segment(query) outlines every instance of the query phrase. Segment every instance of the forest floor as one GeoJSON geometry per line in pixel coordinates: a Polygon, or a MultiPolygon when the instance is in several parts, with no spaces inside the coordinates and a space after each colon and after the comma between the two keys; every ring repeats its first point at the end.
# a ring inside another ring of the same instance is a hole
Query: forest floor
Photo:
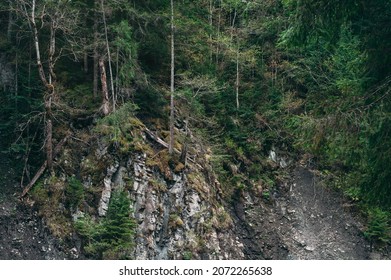
{"type": "Polygon", "coordinates": [[[242,201],[235,206],[235,211],[238,218],[238,226],[245,244],[246,254],[249,259],[256,259],[261,258],[272,259],[334,260],[347,259],[359,260],[364,259],[389,259],[391,254],[385,249],[373,248],[363,234],[365,228],[363,219],[357,210],[344,200],[343,196],[337,191],[323,185],[316,173],[302,166],[296,166],[291,173],[291,181],[276,191],[271,199],[265,203],[255,200],[253,195],[246,195],[242,201]]]}
{"type": "Polygon", "coordinates": [[[40,259],[65,259],[65,254],[61,251],[59,242],[54,237],[50,235],[48,230],[35,210],[21,202],[16,195],[20,194],[21,190],[17,182],[17,176],[11,167],[13,162],[3,155],[0,159],[0,259],[4,260],[31,259],[29,260],[40,259]]]}

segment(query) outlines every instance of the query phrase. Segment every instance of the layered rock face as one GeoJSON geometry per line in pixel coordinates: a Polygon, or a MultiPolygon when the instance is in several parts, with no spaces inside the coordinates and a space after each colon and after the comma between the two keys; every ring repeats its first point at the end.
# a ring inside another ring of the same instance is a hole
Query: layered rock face
{"type": "Polygon", "coordinates": [[[113,193],[118,190],[125,191],[130,199],[135,226],[133,259],[244,259],[243,245],[236,233],[235,225],[228,209],[222,198],[222,188],[213,171],[210,161],[210,151],[204,147],[192,136],[187,139],[187,149],[177,142],[175,155],[169,156],[163,140],[140,124],[137,128],[126,132],[132,139],[126,144],[116,144],[104,137],[88,138],[88,146],[84,146],[79,143],[69,143],[58,161],[68,177],[76,173],[87,194],[77,209],[73,209],[73,219],[76,220],[84,215],[92,216],[94,220],[104,219],[107,214],[113,193]],[[181,151],[186,150],[186,155],[181,155],[181,151]]]}

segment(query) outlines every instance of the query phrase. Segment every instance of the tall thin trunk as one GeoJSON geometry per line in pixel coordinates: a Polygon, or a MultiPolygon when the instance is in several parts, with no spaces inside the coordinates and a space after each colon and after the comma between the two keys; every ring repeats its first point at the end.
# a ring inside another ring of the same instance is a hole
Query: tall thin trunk
{"type": "Polygon", "coordinates": [[[9,15],[7,31],[7,38],[10,43],[12,39],[12,27],[14,23],[14,19],[12,9],[13,11],[12,2],[13,1],[9,1],[9,15]]]}
{"type": "Polygon", "coordinates": [[[98,30],[97,12],[95,12],[94,22],[93,27],[94,38],[93,49],[93,95],[95,99],[98,95],[98,88],[99,70],[99,61],[98,48],[97,44],[98,42],[98,33],[97,28],[98,30]]]}
{"type": "Polygon", "coordinates": [[[29,97],[31,97],[31,69],[32,53],[31,44],[30,44],[29,48],[29,52],[28,69],[28,89],[29,97]]]}
{"type": "Polygon", "coordinates": [[[234,12],[234,16],[232,21],[231,32],[231,39],[230,43],[231,42],[233,41],[234,29],[236,19],[237,15],[237,9],[235,8],[234,12]]]}
{"type": "Polygon", "coordinates": [[[111,54],[109,45],[108,36],[107,26],[105,13],[104,6],[104,0],[101,0],[101,6],[103,19],[105,34],[105,38],[107,51],[108,59],[109,70],[110,80],[110,84],[112,95],[113,111],[117,110],[116,109],[116,100],[114,88],[114,83],[113,76],[111,54]]]}
{"type": "Polygon", "coordinates": [[[87,75],[88,71],[88,51],[86,50],[84,50],[83,59],[83,67],[84,73],[86,73],[87,75]]]}
{"type": "Polygon", "coordinates": [[[222,0],[220,1],[220,5],[218,17],[217,36],[217,41],[216,58],[216,66],[218,66],[219,60],[219,55],[220,47],[219,49],[220,39],[221,22],[222,0]]]}
{"type": "Polygon", "coordinates": [[[54,60],[54,56],[56,49],[55,50],[56,42],[56,30],[55,26],[53,22],[51,22],[50,34],[49,51],[49,84],[52,84],[56,77],[54,70],[55,61],[54,60]]]}
{"type": "Polygon", "coordinates": [[[213,0],[210,0],[209,3],[209,24],[211,31],[210,36],[209,34],[210,50],[210,63],[214,62],[213,61],[213,53],[212,42],[212,38],[213,20],[213,0]]]}
{"type": "Polygon", "coordinates": [[[45,75],[41,59],[39,42],[38,31],[35,20],[35,13],[36,1],[32,0],[32,6],[31,19],[30,19],[32,26],[33,29],[34,43],[36,53],[36,57],[39,74],[41,80],[45,87],[48,87],[48,83],[45,75]]]}
{"type": "MultiPolygon", "coordinates": [[[[119,91],[120,93],[119,76],[119,56],[120,54],[119,47],[117,47],[116,54],[116,59],[117,57],[116,64],[116,71],[115,84],[115,88],[117,99],[118,101],[119,91]]],[[[121,97],[121,102],[124,103],[124,99],[122,94],[121,97]]]]}
{"type": "Polygon", "coordinates": [[[49,51],[49,83],[46,77],[41,60],[39,39],[37,26],[36,25],[35,17],[36,1],[32,0],[31,22],[31,26],[33,30],[34,44],[35,47],[37,64],[40,78],[46,89],[46,93],[44,98],[44,102],[46,119],[46,148],[47,166],[50,171],[54,170],[53,169],[52,160],[53,162],[53,156],[52,152],[53,148],[52,131],[53,131],[52,124],[52,95],[54,91],[53,85],[51,84],[52,76],[54,77],[54,66],[53,57],[55,50],[55,39],[53,38],[55,35],[53,28],[53,25],[51,25],[51,29],[49,51]]]}
{"type": "MultiPolygon", "coordinates": [[[[19,96],[18,95],[19,87],[19,83],[18,79],[19,73],[18,74],[19,68],[19,58],[18,53],[16,53],[15,60],[15,82],[14,89],[15,97],[19,96]]],[[[17,103],[18,98],[15,98],[15,111],[17,111],[18,105],[18,101],[17,103]]]]}
{"type": "Polygon", "coordinates": [[[99,61],[99,66],[101,74],[102,94],[102,103],[101,110],[104,116],[108,115],[110,111],[109,106],[109,97],[107,85],[107,80],[105,67],[103,58],[100,58],[99,61]]]}
{"type": "Polygon", "coordinates": [[[239,109],[239,85],[240,81],[239,70],[239,44],[237,48],[236,63],[236,86],[235,84],[236,90],[236,108],[239,109]]]}
{"type": "Polygon", "coordinates": [[[175,62],[174,35],[174,5],[173,0],[171,0],[171,69],[170,96],[170,135],[169,150],[169,154],[173,154],[174,138],[174,92],[175,91],[174,84],[175,66],[175,62]]]}

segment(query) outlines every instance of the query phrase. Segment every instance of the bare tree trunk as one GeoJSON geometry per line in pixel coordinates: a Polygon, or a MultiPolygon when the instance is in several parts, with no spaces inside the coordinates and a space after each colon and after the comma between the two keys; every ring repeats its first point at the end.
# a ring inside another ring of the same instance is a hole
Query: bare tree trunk
{"type": "Polygon", "coordinates": [[[100,58],[99,61],[99,66],[101,74],[102,94],[102,103],[101,110],[104,116],[108,115],[110,111],[109,106],[109,98],[107,84],[107,80],[105,67],[103,58],[100,58]]]}
{"type": "MultiPolygon", "coordinates": [[[[23,190],[22,195],[21,193],[20,198],[23,198],[28,192],[44,172],[48,164],[47,159],[42,165],[33,178],[29,183],[23,190]]],[[[56,156],[60,151],[70,135],[69,133],[68,135],[63,138],[56,146],[54,150],[54,155],[52,156],[56,156]]]]}
{"type": "Polygon", "coordinates": [[[12,9],[12,1],[9,1],[9,15],[7,31],[7,35],[8,41],[10,41],[11,43],[12,37],[12,27],[14,23],[14,19],[12,11],[13,7],[12,9]]]}
{"type": "Polygon", "coordinates": [[[222,3],[223,1],[221,0],[220,3],[220,5],[218,17],[217,36],[217,41],[216,58],[216,66],[218,66],[219,60],[219,55],[220,47],[219,49],[220,39],[221,22],[221,17],[222,3]]]}
{"type": "MultiPolygon", "coordinates": [[[[117,98],[118,101],[119,91],[120,91],[119,88],[119,47],[117,47],[116,54],[117,59],[116,62],[116,71],[115,86],[115,90],[117,98]]],[[[123,96],[124,95],[121,95],[122,101],[121,99],[122,103],[124,103],[123,96]]]]}
{"type": "MultiPolygon", "coordinates": [[[[15,97],[19,96],[18,95],[19,87],[19,79],[18,81],[19,73],[19,57],[17,53],[16,52],[15,61],[15,82],[14,89],[15,97]]],[[[15,111],[17,111],[18,105],[18,98],[15,98],[15,111]]]]}
{"type": "MultiPolygon", "coordinates": [[[[211,31],[213,28],[213,0],[210,0],[209,3],[209,24],[211,31]]],[[[213,58],[212,37],[212,32],[209,36],[210,48],[210,63],[213,63],[213,58]]]]}
{"type": "Polygon", "coordinates": [[[169,150],[169,154],[173,154],[174,138],[174,90],[175,92],[174,84],[175,66],[174,37],[174,5],[173,0],[171,0],[171,74],[170,93],[171,91],[170,98],[170,135],[169,150]]]}
{"type": "Polygon", "coordinates": [[[29,97],[31,97],[31,72],[32,52],[32,48],[30,44],[29,49],[29,53],[28,70],[28,87],[29,97]]]}
{"type": "Polygon", "coordinates": [[[108,38],[107,24],[106,21],[104,6],[104,0],[101,0],[101,6],[103,19],[105,34],[106,45],[108,58],[109,71],[110,79],[110,84],[112,95],[112,101],[113,111],[117,110],[116,109],[116,98],[114,88],[114,83],[113,76],[111,55],[108,38]]]}
{"type": "Polygon", "coordinates": [[[83,58],[84,64],[83,62],[83,67],[84,73],[88,73],[88,51],[86,50],[84,50],[83,58]]]}
{"type": "Polygon", "coordinates": [[[56,49],[55,50],[56,45],[56,29],[55,24],[52,20],[51,24],[50,33],[49,52],[49,84],[52,84],[55,79],[56,81],[56,76],[54,70],[55,63],[54,58],[54,56],[56,49]]]}
{"type": "Polygon", "coordinates": [[[231,32],[231,43],[233,40],[234,28],[237,15],[237,9],[235,8],[234,12],[234,16],[232,21],[231,32]]]}
{"type": "Polygon", "coordinates": [[[239,81],[240,83],[239,76],[239,44],[237,48],[236,63],[236,85],[235,83],[236,91],[236,108],[239,109],[239,81]]]}
{"type": "Polygon", "coordinates": [[[35,13],[36,1],[34,0],[32,0],[32,9],[31,18],[30,20],[32,25],[34,38],[34,42],[36,54],[37,64],[40,78],[45,87],[48,87],[48,83],[46,78],[41,60],[40,49],[39,42],[38,31],[35,20],[35,13]]]}
{"type": "Polygon", "coordinates": [[[43,67],[41,59],[39,42],[38,31],[36,24],[35,17],[36,1],[32,0],[31,25],[33,30],[34,42],[35,47],[37,64],[40,78],[46,89],[46,93],[44,98],[44,102],[46,114],[46,147],[47,167],[52,171],[52,145],[53,147],[52,138],[52,114],[51,110],[52,104],[52,95],[54,91],[51,81],[52,75],[54,78],[54,66],[53,57],[55,50],[55,36],[53,24],[51,25],[51,29],[49,51],[49,76],[50,82],[48,83],[43,67]]]}
{"type": "Polygon", "coordinates": [[[93,48],[94,46],[93,53],[93,95],[95,99],[98,95],[98,87],[99,71],[99,67],[98,63],[99,59],[97,41],[98,43],[98,31],[97,33],[98,26],[97,17],[97,13],[95,12],[94,24],[93,25],[94,39],[94,43],[93,48]]]}
{"type": "Polygon", "coordinates": [[[53,133],[52,132],[52,121],[53,120],[49,119],[46,124],[46,130],[47,135],[46,140],[46,145],[47,161],[47,165],[49,170],[52,171],[53,167],[53,153],[52,155],[53,150],[52,143],[53,145],[52,137],[53,133]]]}

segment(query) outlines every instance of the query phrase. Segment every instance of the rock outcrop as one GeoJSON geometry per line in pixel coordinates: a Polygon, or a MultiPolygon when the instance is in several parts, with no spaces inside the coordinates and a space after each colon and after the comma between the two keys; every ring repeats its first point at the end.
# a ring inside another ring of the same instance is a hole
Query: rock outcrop
{"type": "MultiPolygon", "coordinates": [[[[100,198],[84,202],[89,206],[77,210],[76,218],[83,216],[83,211],[98,217],[105,217],[108,208],[112,191],[119,189],[127,191],[132,203],[133,217],[136,223],[134,252],[132,258],[137,259],[244,259],[243,245],[236,233],[235,226],[227,208],[221,199],[221,187],[213,172],[203,148],[194,141],[193,146],[188,155],[189,159],[186,163],[179,160],[170,160],[167,151],[145,133],[138,140],[138,147],[142,147],[136,151],[120,152],[110,143],[98,139],[89,149],[89,153],[81,159],[79,173],[86,190],[98,194],[100,198]]],[[[68,155],[73,151],[69,150],[63,154],[68,156],[68,160],[60,159],[63,164],[73,164],[68,155]]],[[[65,170],[72,169],[69,165],[65,170]]]]}

